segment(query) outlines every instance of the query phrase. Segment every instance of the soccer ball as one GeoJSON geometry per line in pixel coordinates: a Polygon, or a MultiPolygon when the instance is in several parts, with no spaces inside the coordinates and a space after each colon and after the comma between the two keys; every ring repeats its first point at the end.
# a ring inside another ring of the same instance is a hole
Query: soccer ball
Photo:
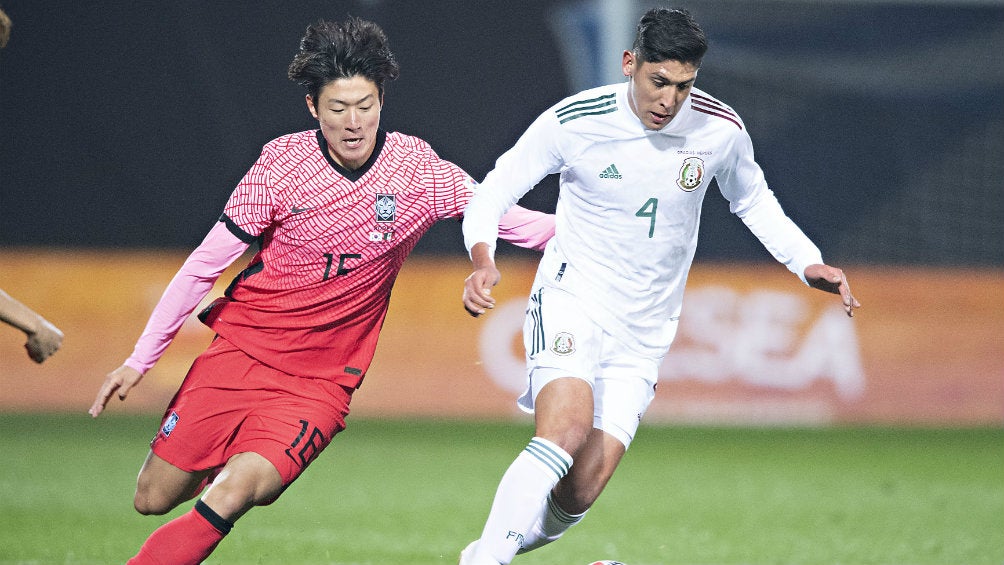
{"type": "Polygon", "coordinates": [[[603,560],[599,561],[596,561],[588,565],[625,565],[625,564],[619,561],[609,560],[603,560]]]}

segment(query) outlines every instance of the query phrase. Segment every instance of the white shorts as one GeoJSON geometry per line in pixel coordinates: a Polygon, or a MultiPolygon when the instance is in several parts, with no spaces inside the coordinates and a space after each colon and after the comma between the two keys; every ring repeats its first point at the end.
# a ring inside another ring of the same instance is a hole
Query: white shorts
{"type": "Polygon", "coordinates": [[[527,356],[528,389],[518,400],[519,407],[532,414],[534,400],[542,388],[553,380],[566,377],[580,378],[591,385],[594,397],[594,427],[612,435],[628,448],[643,416],[654,397],[661,359],[644,357],[632,352],[585,314],[585,307],[570,293],[551,287],[536,287],[530,298],[523,330],[524,344],[527,356]]]}

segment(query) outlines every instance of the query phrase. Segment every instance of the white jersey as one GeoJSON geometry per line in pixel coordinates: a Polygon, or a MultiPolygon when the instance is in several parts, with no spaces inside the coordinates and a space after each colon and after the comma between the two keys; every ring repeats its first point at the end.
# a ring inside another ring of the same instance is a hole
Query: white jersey
{"type": "Polygon", "coordinates": [[[494,249],[499,217],[548,174],[561,173],[555,232],[541,260],[535,285],[556,285],[577,296],[591,318],[638,353],[653,357],[663,357],[674,337],[687,276],[694,256],[703,198],[713,176],[730,204],[730,210],[741,218],[775,258],[804,280],[804,267],[822,261],[819,250],[782,211],[754,158],[751,140],[740,117],[731,108],[695,87],[676,116],[661,130],[647,130],[628,105],[627,82],[587,90],[563,100],[539,116],[511,149],[501,156],[466,208],[463,230],[468,251],[480,241],[494,249]]]}

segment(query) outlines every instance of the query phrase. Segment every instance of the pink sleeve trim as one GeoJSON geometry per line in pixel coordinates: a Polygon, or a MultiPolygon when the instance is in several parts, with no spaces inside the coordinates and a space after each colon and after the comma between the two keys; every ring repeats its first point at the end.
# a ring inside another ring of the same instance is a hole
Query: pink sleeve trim
{"type": "Polygon", "coordinates": [[[555,222],[554,215],[527,209],[515,204],[501,218],[499,222],[499,238],[521,247],[542,251],[555,232],[555,222]]]}
{"type": "Polygon", "coordinates": [[[227,267],[243,254],[249,246],[228,230],[224,222],[218,222],[210,231],[204,240],[190,255],[164,291],[132,353],[124,364],[145,374],[160,358],[187,318],[212,289],[215,282],[227,267]]]}

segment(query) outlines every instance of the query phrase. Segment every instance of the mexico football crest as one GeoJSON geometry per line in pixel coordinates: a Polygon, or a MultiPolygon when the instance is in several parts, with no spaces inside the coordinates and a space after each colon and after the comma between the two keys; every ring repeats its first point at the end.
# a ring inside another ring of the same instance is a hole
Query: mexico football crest
{"type": "Polygon", "coordinates": [[[567,332],[559,332],[553,340],[551,350],[558,355],[569,355],[575,351],[575,342],[573,335],[567,332]]]}
{"type": "Polygon", "coordinates": [[[693,191],[700,186],[705,173],[703,160],[697,157],[689,157],[683,161],[676,184],[683,190],[687,192],[693,191]]]}
{"type": "Polygon", "coordinates": [[[385,223],[394,222],[396,214],[396,203],[394,195],[386,194],[376,194],[375,216],[376,222],[385,223]]]}

